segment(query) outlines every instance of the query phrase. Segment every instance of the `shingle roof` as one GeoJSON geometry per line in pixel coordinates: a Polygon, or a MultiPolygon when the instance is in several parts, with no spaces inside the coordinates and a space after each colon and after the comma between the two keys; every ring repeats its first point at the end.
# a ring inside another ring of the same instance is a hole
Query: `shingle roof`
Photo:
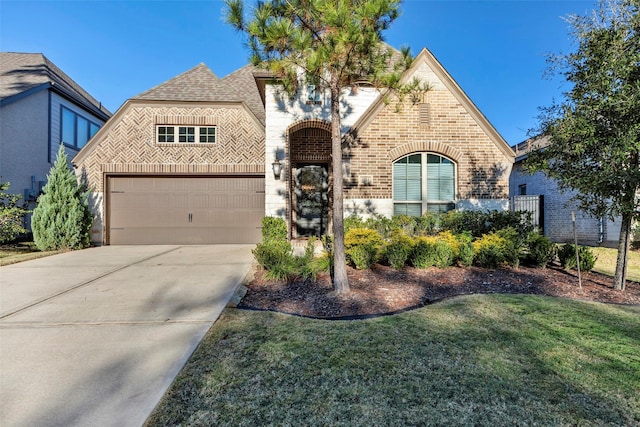
{"type": "Polygon", "coordinates": [[[41,88],[50,87],[70,97],[98,115],[108,118],[112,113],[41,53],[28,53],[0,52],[0,101],[11,102],[12,97],[17,97],[26,92],[41,88]]]}
{"type": "Polygon", "coordinates": [[[133,99],[167,101],[205,101],[212,102],[224,100],[226,101],[230,94],[225,89],[220,80],[205,64],[201,63],[195,67],[132,98],[133,99]]]}
{"type": "Polygon", "coordinates": [[[253,73],[259,69],[251,65],[247,65],[224,77],[222,80],[234,94],[237,99],[245,103],[248,107],[256,116],[261,123],[265,124],[265,110],[253,73]]]}
{"type": "Polygon", "coordinates": [[[173,101],[216,102],[244,102],[264,125],[265,117],[264,109],[252,73],[253,66],[246,66],[230,74],[222,79],[218,78],[205,64],[201,63],[195,67],[167,81],[132,98],[138,100],[173,101]]]}

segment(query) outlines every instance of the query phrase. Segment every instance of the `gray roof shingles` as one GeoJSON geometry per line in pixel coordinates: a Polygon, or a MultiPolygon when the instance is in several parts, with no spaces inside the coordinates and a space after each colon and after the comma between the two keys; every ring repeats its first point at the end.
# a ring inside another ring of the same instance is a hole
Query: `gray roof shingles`
{"type": "Polygon", "coordinates": [[[203,63],[195,67],[132,98],[136,100],[204,102],[244,102],[263,125],[265,121],[265,111],[252,72],[253,66],[246,66],[220,79],[203,63]]]}
{"type": "Polygon", "coordinates": [[[24,93],[43,87],[50,87],[61,92],[105,119],[111,116],[111,112],[41,53],[30,53],[0,52],[0,102],[9,102],[24,93]]]}

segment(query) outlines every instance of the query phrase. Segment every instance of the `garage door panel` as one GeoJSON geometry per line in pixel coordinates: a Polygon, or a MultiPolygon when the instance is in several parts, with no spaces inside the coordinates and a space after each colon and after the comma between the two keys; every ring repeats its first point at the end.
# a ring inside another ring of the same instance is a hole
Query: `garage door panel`
{"type": "Polygon", "coordinates": [[[259,177],[110,177],[109,218],[109,244],[200,244],[223,243],[257,243],[261,238],[260,222],[264,214],[264,178],[259,177]]]}

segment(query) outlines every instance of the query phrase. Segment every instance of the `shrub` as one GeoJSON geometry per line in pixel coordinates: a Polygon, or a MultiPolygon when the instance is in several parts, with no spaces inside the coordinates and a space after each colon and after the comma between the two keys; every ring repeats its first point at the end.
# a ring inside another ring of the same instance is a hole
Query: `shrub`
{"type": "Polygon", "coordinates": [[[262,218],[262,235],[263,241],[276,240],[287,241],[287,229],[286,222],[283,218],[277,217],[267,217],[262,218]]]}
{"type": "Polygon", "coordinates": [[[517,266],[519,262],[519,248],[517,242],[517,233],[513,228],[508,228],[497,232],[484,235],[473,243],[474,263],[480,267],[489,268],[497,268],[504,264],[512,266],[517,266]]]}
{"type": "Polygon", "coordinates": [[[523,240],[533,229],[531,222],[531,213],[524,211],[512,212],[514,211],[450,211],[441,217],[441,228],[444,230],[449,230],[455,234],[460,234],[464,232],[470,232],[474,238],[479,238],[484,235],[494,233],[502,229],[511,228],[516,229],[523,240]]]}
{"type": "Polygon", "coordinates": [[[271,280],[282,280],[291,281],[299,278],[305,280],[315,280],[319,271],[328,270],[329,264],[324,260],[329,260],[326,256],[321,258],[316,259],[314,255],[315,247],[315,239],[311,238],[308,242],[303,255],[299,256],[294,256],[291,244],[287,240],[269,239],[257,244],[255,249],[252,252],[257,262],[266,272],[265,277],[271,280]]]}
{"type": "Polygon", "coordinates": [[[79,184],[69,167],[66,153],[63,145],[61,143],[55,162],[48,175],[48,181],[43,190],[44,194],[40,196],[32,217],[32,227],[34,242],[39,250],[74,249],[81,249],[90,246],[90,229],[93,219],[88,203],[88,192],[85,184],[79,184]]]}
{"type": "Polygon", "coordinates": [[[458,235],[457,237],[459,244],[458,251],[458,255],[457,259],[459,264],[463,266],[471,266],[473,263],[474,252],[473,251],[473,239],[470,233],[466,232],[458,235]]]}
{"type": "Polygon", "coordinates": [[[355,228],[369,228],[363,219],[355,214],[353,214],[343,219],[345,220],[344,221],[344,232],[346,233],[355,228]]]}
{"type": "MultiPolygon", "coordinates": [[[[558,258],[562,267],[568,269],[575,269],[577,264],[576,261],[576,254],[575,245],[569,244],[565,244],[560,247],[557,252],[558,254],[558,258]]],[[[583,246],[578,246],[578,253],[580,260],[580,270],[587,272],[592,270],[597,259],[593,252],[589,247],[583,246]]]]}
{"type": "Polygon", "coordinates": [[[438,227],[440,221],[438,215],[428,212],[422,216],[415,219],[416,223],[414,233],[414,235],[418,236],[423,235],[433,235],[436,231],[438,227]]]}
{"type": "Polygon", "coordinates": [[[397,230],[392,235],[390,241],[384,246],[384,257],[392,268],[399,270],[403,268],[412,250],[412,240],[404,232],[397,230]]]}
{"type": "Polygon", "coordinates": [[[365,228],[354,228],[345,234],[345,249],[347,260],[351,263],[358,269],[368,269],[377,261],[379,252],[383,244],[382,238],[378,232],[374,230],[365,228]]]}
{"type": "Polygon", "coordinates": [[[273,240],[266,240],[257,244],[255,249],[252,252],[256,260],[261,267],[268,271],[269,278],[278,280],[289,278],[295,269],[295,263],[293,257],[291,244],[285,240],[284,241],[272,239],[273,240]]]}
{"type": "Polygon", "coordinates": [[[556,245],[551,240],[537,232],[531,232],[526,240],[527,252],[524,258],[525,263],[544,268],[555,259],[556,251],[556,245]]]}
{"type": "Polygon", "coordinates": [[[436,236],[428,236],[426,237],[420,237],[416,238],[411,258],[411,264],[418,268],[428,268],[432,266],[443,268],[451,266],[455,258],[454,250],[447,241],[436,236]]]}
{"type": "Polygon", "coordinates": [[[6,243],[14,240],[21,234],[27,233],[27,230],[23,227],[24,217],[28,212],[27,210],[17,205],[18,201],[21,199],[21,195],[6,193],[10,186],[9,182],[2,183],[0,180],[0,243],[6,243]]]}

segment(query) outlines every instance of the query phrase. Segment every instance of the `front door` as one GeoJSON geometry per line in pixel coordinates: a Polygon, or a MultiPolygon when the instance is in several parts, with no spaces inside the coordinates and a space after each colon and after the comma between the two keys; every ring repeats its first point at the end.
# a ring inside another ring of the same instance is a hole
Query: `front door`
{"type": "Polygon", "coordinates": [[[295,237],[301,237],[320,236],[326,233],[326,229],[328,220],[328,173],[326,165],[300,165],[294,169],[293,177],[294,182],[293,201],[293,211],[294,215],[293,222],[295,226],[295,237]]]}

